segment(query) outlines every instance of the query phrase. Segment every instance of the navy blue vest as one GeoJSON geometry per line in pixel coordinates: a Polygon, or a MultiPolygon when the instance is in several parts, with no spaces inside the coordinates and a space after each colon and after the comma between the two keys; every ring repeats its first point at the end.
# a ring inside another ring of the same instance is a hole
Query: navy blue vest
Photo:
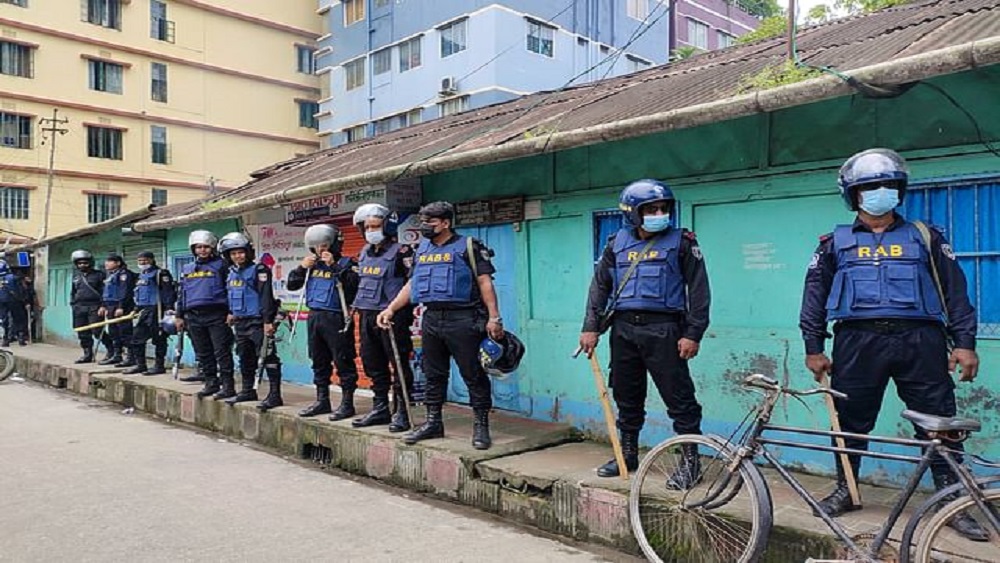
{"type": "Polygon", "coordinates": [[[123,267],[112,272],[106,277],[103,290],[102,301],[106,304],[119,304],[125,301],[128,292],[129,272],[123,267]]]}
{"type": "Polygon", "coordinates": [[[228,299],[230,311],[234,316],[241,318],[261,316],[261,298],[256,288],[257,282],[257,265],[252,263],[241,269],[235,266],[230,267],[227,281],[228,291],[228,299]]]}
{"type": "Polygon", "coordinates": [[[839,225],[834,232],[833,247],[837,262],[837,269],[827,303],[828,321],[847,320],[897,318],[945,321],[944,311],[931,273],[930,257],[919,230],[908,222],[898,228],[878,234],[862,231],[854,232],[851,225],[839,225]]]}
{"type": "Polygon", "coordinates": [[[406,282],[406,278],[399,276],[396,270],[397,258],[401,245],[394,241],[380,256],[371,256],[369,252],[371,246],[366,246],[362,252],[359,267],[359,274],[360,278],[358,291],[353,305],[356,309],[381,311],[385,309],[388,305],[398,294],[406,282]]]}
{"type": "Polygon", "coordinates": [[[9,273],[0,277],[0,303],[8,303],[18,300],[16,299],[17,285],[18,281],[14,274],[9,273]]]}
{"type": "Polygon", "coordinates": [[[156,267],[152,267],[139,273],[136,280],[136,284],[134,294],[135,304],[139,307],[148,307],[157,305],[159,301],[159,282],[158,277],[160,273],[160,269],[156,267]]]}
{"type": "MultiPolygon", "coordinates": [[[[614,309],[625,311],[684,312],[686,308],[686,294],[679,256],[681,241],[683,233],[681,229],[672,228],[655,236],[652,243],[627,280],[615,305],[614,309]]],[[[637,238],[634,228],[622,228],[615,236],[612,248],[615,254],[614,285],[611,292],[616,292],[635,258],[650,241],[637,238]]]]}
{"type": "Polygon", "coordinates": [[[320,261],[316,262],[311,272],[306,289],[306,304],[310,310],[318,310],[338,312],[344,312],[336,285],[340,284],[337,274],[350,266],[350,258],[344,257],[331,267],[320,261]]]}
{"type": "Polygon", "coordinates": [[[228,303],[226,287],[226,266],[221,258],[216,257],[204,263],[196,261],[187,264],[183,267],[181,283],[183,290],[184,308],[189,309],[210,306],[227,307],[228,303]]]}
{"type": "MultiPolygon", "coordinates": [[[[474,284],[472,269],[467,261],[462,258],[462,253],[467,250],[466,236],[456,236],[453,241],[437,247],[427,239],[422,240],[415,254],[411,288],[413,301],[420,303],[444,303],[471,304],[474,284]]],[[[472,256],[468,256],[469,261],[476,258],[472,256]]]]}

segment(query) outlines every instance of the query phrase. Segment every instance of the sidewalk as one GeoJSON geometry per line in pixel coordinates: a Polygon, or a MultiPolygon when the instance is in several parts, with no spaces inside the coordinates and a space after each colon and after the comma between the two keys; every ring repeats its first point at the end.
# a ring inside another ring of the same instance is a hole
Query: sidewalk
{"type": "MultiPolygon", "coordinates": [[[[309,419],[298,418],[297,411],[312,401],[313,388],[287,384],[282,387],[286,406],[262,414],[251,403],[229,406],[220,401],[200,400],[194,395],[201,385],[176,382],[169,376],[124,376],[117,370],[91,364],[77,366],[72,363],[80,349],[38,343],[25,348],[14,347],[18,373],[31,380],[130,407],[169,422],[194,426],[240,440],[252,442],[281,453],[468,505],[541,529],[579,540],[610,545],[633,554],[639,552],[628,523],[627,481],[598,478],[593,469],[610,458],[609,446],[584,440],[571,426],[494,413],[490,419],[494,446],[485,452],[471,448],[472,410],[450,404],[445,411],[446,438],[407,446],[384,427],[356,429],[347,421],[329,422],[326,416],[309,419]]],[[[812,517],[809,508],[770,470],[765,470],[775,509],[775,524],[765,561],[801,562],[810,557],[834,557],[836,544],[821,520],[812,517]]],[[[865,509],[840,519],[854,535],[871,533],[882,523],[898,491],[862,485],[865,509]]],[[[805,487],[818,497],[833,489],[833,481],[823,477],[797,475],[805,487]]],[[[893,535],[897,539],[907,518],[905,514],[893,535]]],[[[917,507],[923,496],[910,501],[910,507],[917,507]]],[[[360,399],[361,415],[369,401],[360,399]]],[[[418,422],[423,418],[422,408],[416,408],[418,422]]]]}

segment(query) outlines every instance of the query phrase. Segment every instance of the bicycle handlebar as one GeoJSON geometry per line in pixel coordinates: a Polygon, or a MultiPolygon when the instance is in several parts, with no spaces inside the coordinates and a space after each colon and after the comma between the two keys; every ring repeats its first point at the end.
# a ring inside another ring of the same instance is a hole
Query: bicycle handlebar
{"type": "Polygon", "coordinates": [[[743,381],[744,386],[760,388],[769,391],[787,394],[797,396],[805,396],[821,394],[827,394],[839,399],[847,400],[848,396],[841,392],[832,389],[819,387],[807,390],[796,390],[782,387],[777,380],[758,373],[747,376],[743,381]]]}

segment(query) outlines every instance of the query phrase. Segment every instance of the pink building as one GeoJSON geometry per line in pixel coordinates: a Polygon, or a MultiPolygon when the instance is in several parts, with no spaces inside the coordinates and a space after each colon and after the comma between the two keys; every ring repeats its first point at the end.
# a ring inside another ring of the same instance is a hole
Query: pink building
{"type": "Polygon", "coordinates": [[[672,27],[670,34],[670,53],[679,47],[692,46],[704,50],[714,50],[732,45],[736,38],[755,29],[759,23],[759,19],[741,8],[738,2],[723,0],[675,0],[672,27]]]}

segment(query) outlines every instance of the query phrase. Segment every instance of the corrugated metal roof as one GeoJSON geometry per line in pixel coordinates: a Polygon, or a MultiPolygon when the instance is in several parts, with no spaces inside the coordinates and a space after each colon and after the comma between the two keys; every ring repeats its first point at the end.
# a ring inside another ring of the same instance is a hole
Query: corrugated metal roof
{"type": "MultiPolygon", "coordinates": [[[[732,98],[737,95],[745,78],[768,66],[784,63],[788,46],[783,38],[775,38],[707,53],[692,58],[627,75],[558,91],[536,93],[507,102],[428,122],[366,140],[320,151],[254,172],[254,179],[245,185],[215,197],[214,201],[239,202],[297,187],[482,148],[499,147],[511,141],[596,126],[732,98]]],[[[864,16],[852,17],[801,29],[796,37],[801,59],[809,64],[847,71],[1000,35],[1000,0],[934,0],[903,5],[864,16]]],[[[204,201],[173,205],[156,210],[147,221],[184,215],[204,209],[204,201]]]]}

